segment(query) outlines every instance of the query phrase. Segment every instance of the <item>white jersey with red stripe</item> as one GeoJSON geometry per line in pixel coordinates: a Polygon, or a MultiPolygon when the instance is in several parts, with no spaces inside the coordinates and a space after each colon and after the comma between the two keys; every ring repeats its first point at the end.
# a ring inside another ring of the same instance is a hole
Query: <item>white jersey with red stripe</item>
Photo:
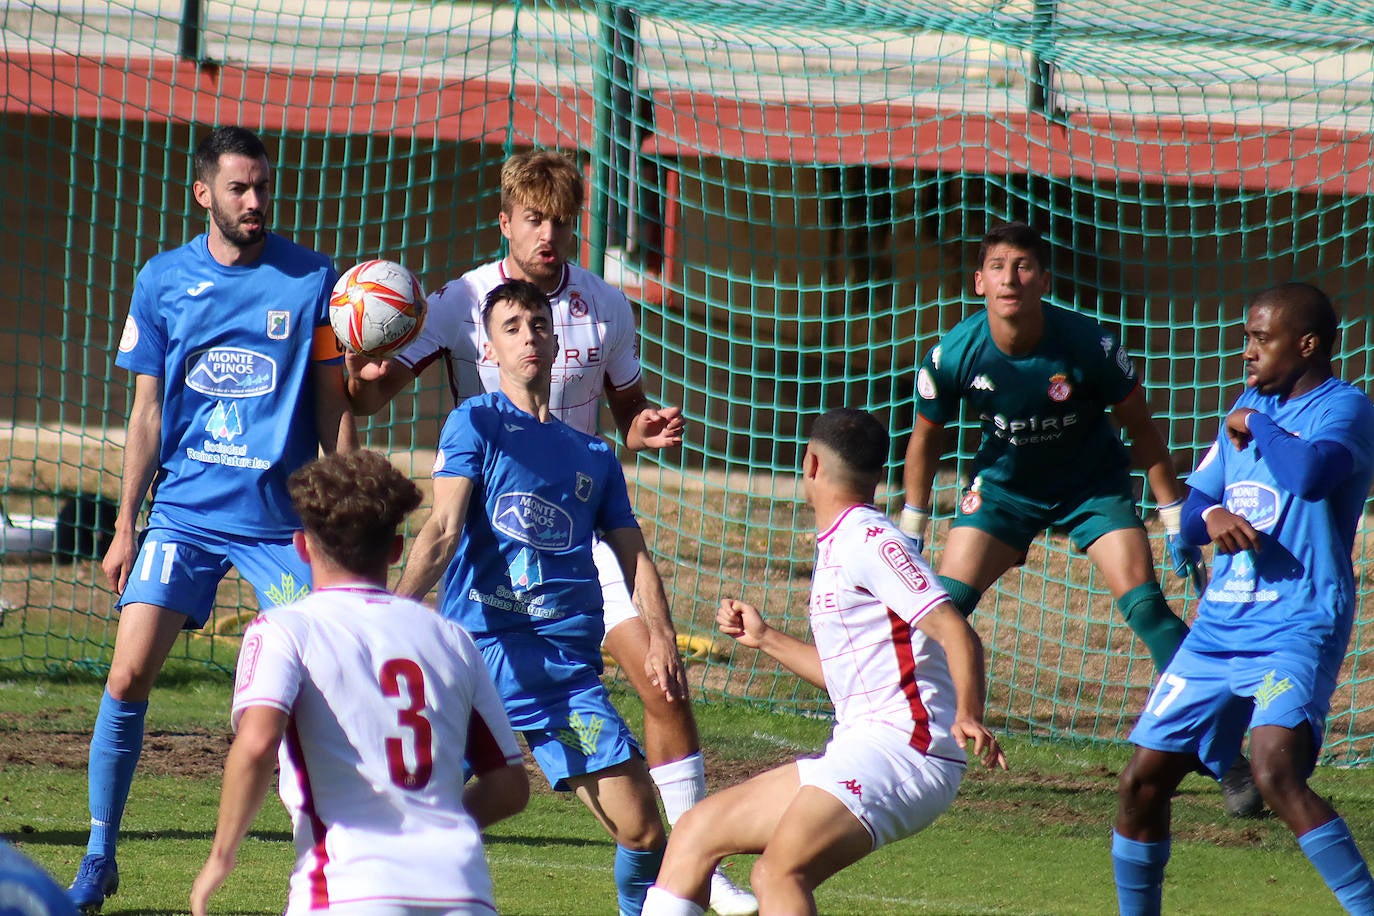
{"type": "Polygon", "coordinates": [[[290,915],[337,904],[386,903],[495,912],[491,884],[477,825],[462,807],[465,756],[478,775],[520,761],[522,757],[484,661],[467,632],[419,604],[372,586],[322,588],[301,601],[260,615],[247,630],[239,658],[233,706],[235,728],[248,707],[267,706],[289,713],[287,732],[280,749],[279,794],[292,816],[297,859],[291,880],[287,911],[290,915]]]}
{"type": "MultiPolygon", "coordinates": [[[[549,294],[559,346],[552,371],[551,408],[556,417],[575,429],[591,435],[599,434],[600,399],[606,387],[619,390],[638,382],[641,376],[634,313],[623,292],[585,269],[569,264],[557,289],[549,294]]],[[[499,368],[485,354],[486,335],[481,316],[483,301],[492,289],[509,279],[501,260],[471,270],[429,295],[426,321],[418,338],[396,357],[418,376],[433,360],[444,358],[455,405],[470,396],[500,389],[499,368]]]]}
{"type": "Polygon", "coordinates": [[[826,686],[835,710],[837,739],[847,729],[881,726],[903,730],[911,747],[922,753],[961,762],[967,761],[963,747],[949,735],[956,711],[955,692],[943,648],[922,633],[916,624],[947,596],[912,544],[883,513],[871,506],[853,506],[816,539],[818,555],[810,599],[810,625],[821,660],[826,686]]]}

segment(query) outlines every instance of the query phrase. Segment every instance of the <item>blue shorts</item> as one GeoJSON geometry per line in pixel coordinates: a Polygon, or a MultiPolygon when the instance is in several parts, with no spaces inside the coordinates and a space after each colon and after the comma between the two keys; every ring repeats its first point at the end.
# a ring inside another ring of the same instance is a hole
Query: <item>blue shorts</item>
{"type": "Polygon", "coordinates": [[[1271,724],[1292,729],[1306,723],[1311,727],[1314,753],[1305,770],[1310,775],[1324,736],[1324,725],[1335,684],[1323,671],[1315,655],[1286,652],[1239,654],[1202,653],[1190,649],[1186,638],[1155,685],[1129,739],[1144,748],[1167,752],[1194,754],[1214,777],[1221,778],[1237,754],[1247,729],[1271,724]]]}
{"type": "Polygon", "coordinates": [[[568,699],[568,704],[550,717],[561,721],[561,725],[551,721],[548,728],[520,732],[549,783],[557,792],[571,790],[567,778],[595,773],[624,762],[642,753],[630,730],[613,706],[603,685],[598,682],[595,688],[582,689],[568,699]]]}
{"type": "Polygon", "coordinates": [[[187,628],[203,627],[214,607],[219,583],[232,565],[254,588],[260,610],[282,605],[304,598],[310,591],[311,575],[309,567],[297,554],[291,539],[267,539],[218,533],[183,525],[171,526],[154,510],[149,519],[127,584],[115,607],[133,603],[149,603],[188,616],[187,628]]]}

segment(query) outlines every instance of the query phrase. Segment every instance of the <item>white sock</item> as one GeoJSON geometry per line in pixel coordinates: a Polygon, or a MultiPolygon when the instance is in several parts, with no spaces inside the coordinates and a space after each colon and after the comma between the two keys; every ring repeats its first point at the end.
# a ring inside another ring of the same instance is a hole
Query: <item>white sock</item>
{"type": "Polygon", "coordinates": [[[691,901],[678,898],[662,888],[656,886],[649,889],[645,898],[642,916],[704,916],[705,910],[691,901]]]}
{"type": "Polygon", "coordinates": [[[706,786],[703,756],[699,751],[683,759],[651,768],[649,772],[662,799],[666,816],[670,826],[676,823],[683,814],[706,795],[706,786]]]}

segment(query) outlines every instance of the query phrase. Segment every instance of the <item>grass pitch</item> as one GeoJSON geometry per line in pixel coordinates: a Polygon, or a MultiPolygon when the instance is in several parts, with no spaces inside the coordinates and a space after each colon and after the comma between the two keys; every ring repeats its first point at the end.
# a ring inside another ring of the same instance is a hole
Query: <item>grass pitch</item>
{"type": "MultiPolygon", "coordinates": [[[[826,883],[817,894],[821,912],[846,916],[877,914],[1102,914],[1116,911],[1109,850],[1116,777],[1129,749],[1114,745],[1079,746],[1008,738],[1011,773],[991,773],[972,766],[956,803],[930,830],[880,851],[826,883]]],[[[153,693],[144,754],[125,819],[120,855],[122,890],[105,904],[105,915],[185,913],[190,883],[209,848],[218,800],[219,773],[227,743],[228,678],[172,669],[153,693]]],[[[85,850],[85,752],[101,685],[83,676],[60,681],[0,673],[0,832],[67,883],[85,850]]],[[[1165,907],[1175,914],[1320,914],[1341,912],[1282,824],[1274,820],[1236,821],[1223,817],[1218,789],[1200,778],[1190,778],[1175,801],[1174,855],[1166,886],[1165,907]]],[[[615,912],[611,843],[574,799],[550,792],[537,776],[530,809],[489,832],[488,851],[501,911],[510,916],[591,916],[615,912]]],[[[823,720],[761,713],[741,704],[708,703],[697,708],[713,788],[822,747],[830,725],[823,720]]],[[[269,799],[241,853],[238,869],[214,901],[217,914],[280,914],[292,859],[287,815],[275,798],[269,799]]],[[[1374,851],[1374,771],[1320,767],[1313,783],[1332,799],[1368,851],[1374,851]]],[[[750,857],[740,857],[726,866],[735,879],[747,882],[750,857]]],[[[616,700],[637,727],[636,700],[620,692],[616,700]]]]}

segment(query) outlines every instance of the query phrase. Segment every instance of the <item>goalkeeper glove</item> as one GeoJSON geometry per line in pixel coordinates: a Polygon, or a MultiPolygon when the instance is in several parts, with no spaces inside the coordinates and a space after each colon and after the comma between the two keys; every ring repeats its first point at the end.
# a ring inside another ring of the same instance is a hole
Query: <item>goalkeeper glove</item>
{"type": "Polygon", "coordinates": [[[1202,594],[1209,580],[1200,548],[1185,543],[1181,535],[1181,519],[1183,499],[1159,507],[1159,513],[1166,532],[1166,543],[1173,571],[1177,577],[1190,579],[1198,595],[1202,594]]]}
{"type": "Polygon", "coordinates": [[[931,515],[930,510],[914,506],[908,503],[904,505],[899,518],[899,529],[914,541],[918,553],[923,553],[925,545],[925,537],[930,521],[931,515]]]}

